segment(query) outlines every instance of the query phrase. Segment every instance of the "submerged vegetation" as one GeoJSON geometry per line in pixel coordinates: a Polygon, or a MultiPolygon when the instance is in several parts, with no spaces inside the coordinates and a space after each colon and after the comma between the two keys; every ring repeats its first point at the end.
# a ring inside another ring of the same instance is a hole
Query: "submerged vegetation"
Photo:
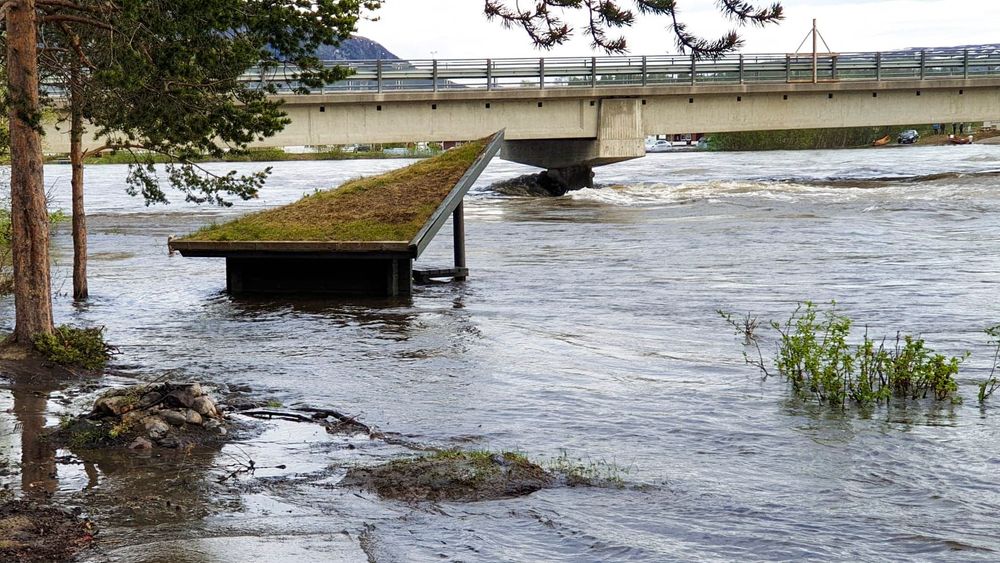
{"type": "Polygon", "coordinates": [[[381,497],[407,501],[452,501],[467,502],[511,498],[526,495],[551,485],[554,477],[519,453],[509,452],[443,450],[424,457],[401,459],[373,467],[360,467],[349,470],[341,485],[373,491],[381,497]]]}
{"type": "Polygon", "coordinates": [[[93,371],[103,369],[112,356],[117,353],[116,349],[105,342],[103,328],[76,328],[63,325],[56,328],[52,334],[38,334],[33,339],[33,344],[46,360],[67,367],[75,367],[93,371]]]}
{"type": "MultiPolygon", "coordinates": [[[[961,402],[956,377],[964,357],[947,357],[928,348],[922,338],[898,333],[893,341],[871,339],[866,329],[857,344],[849,343],[853,321],[838,312],[834,302],[825,312],[807,300],[783,323],[771,321],[770,326],[778,335],[777,352],[770,362],[766,361],[757,336],[729,313],[718,311],[754,351],[743,351],[746,363],[758,367],[765,378],[775,374],[786,380],[796,395],[835,407],[886,405],[895,400],[916,400],[930,398],[940,401],[961,402]]],[[[979,396],[980,402],[1000,386],[992,372],[991,379],[981,385],[979,396]]],[[[996,341],[1000,327],[993,327],[989,333],[996,341]]]]}
{"type": "Polygon", "coordinates": [[[320,191],[290,205],[249,215],[228,223],[208,227],[189,236],[185,240],[204,241],[410,241],[484,149],[486,141],[480,140],[446,152],[440,155],[385,174],[351,181],[334,190],[320,191]]]}

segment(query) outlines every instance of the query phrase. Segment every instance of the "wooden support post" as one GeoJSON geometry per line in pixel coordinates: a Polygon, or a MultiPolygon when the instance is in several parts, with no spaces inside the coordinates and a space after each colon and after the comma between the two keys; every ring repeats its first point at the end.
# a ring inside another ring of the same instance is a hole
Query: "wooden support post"
{"type": "Polygon", "coordinates": [[[464,202],[460,202],[455,209],[453,213],[453,236],[454,258],[454,265],[456,273],[455,280],[463,280],[467,279],[467,269],[465,241],[464,202]]]}

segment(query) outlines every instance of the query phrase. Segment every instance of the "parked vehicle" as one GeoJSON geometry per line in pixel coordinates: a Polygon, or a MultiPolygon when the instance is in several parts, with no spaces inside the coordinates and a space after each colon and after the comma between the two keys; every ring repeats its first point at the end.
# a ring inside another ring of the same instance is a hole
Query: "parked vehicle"
{"type": "Polygon", "coordinates": [[[651,144],[646,144],[646,153],[659,153],[672,151],[673,147],[670,141],[664,140],[659,140],[651,144]]]}
{"type": "Polygon", "coordinates": [[[920,136],[916,130],[910,129],[912,130],[906,130],[900,133],[897,138],[897,142],[900,144],[912,144],[918,141],[920,136]]]}

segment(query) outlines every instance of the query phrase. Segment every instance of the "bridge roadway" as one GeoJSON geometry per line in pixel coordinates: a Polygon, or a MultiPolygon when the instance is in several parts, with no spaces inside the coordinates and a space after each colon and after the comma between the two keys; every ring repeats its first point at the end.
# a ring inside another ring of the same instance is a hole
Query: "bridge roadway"
{"type": "MultiPolygon", "coordinates": [[[[330,62],[351,67],[355,75],[306,95],[293,93],[294,72],[247,72],[245,82],[276,84],[291,123],[279,134],[253,144],[258,147],[313,146],[473,139],[507,129],[502,158],[551,170],[564,183],[588,184],[591,167],[644,156],[644,136],[663,133],[718,132],[1000,120],[1000,50],[930,49],[923,51],[789,55],[735,55],[712,61],[681,56],[330,62]]],[[[46,139],[48,152],[68,152],[68,134],[49,125],[46,139]]]]}

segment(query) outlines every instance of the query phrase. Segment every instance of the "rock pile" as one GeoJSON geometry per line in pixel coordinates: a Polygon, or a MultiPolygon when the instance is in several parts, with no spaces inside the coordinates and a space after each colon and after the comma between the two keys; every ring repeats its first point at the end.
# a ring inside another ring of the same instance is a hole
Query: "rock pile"
{"type": "Polygon", "coordinates": [[[198,383],[171,383],[163,382],[116,389],[106,393],[96,400],[92,412],[74,421],[67,429],[70,443],[82,447],[126,446],[132,449],[149,449],[155,446],[174,448],[193,443],[200,443],[209,438],[222,436],[227,433],[221,412],[215,402],[198,383]]]}

